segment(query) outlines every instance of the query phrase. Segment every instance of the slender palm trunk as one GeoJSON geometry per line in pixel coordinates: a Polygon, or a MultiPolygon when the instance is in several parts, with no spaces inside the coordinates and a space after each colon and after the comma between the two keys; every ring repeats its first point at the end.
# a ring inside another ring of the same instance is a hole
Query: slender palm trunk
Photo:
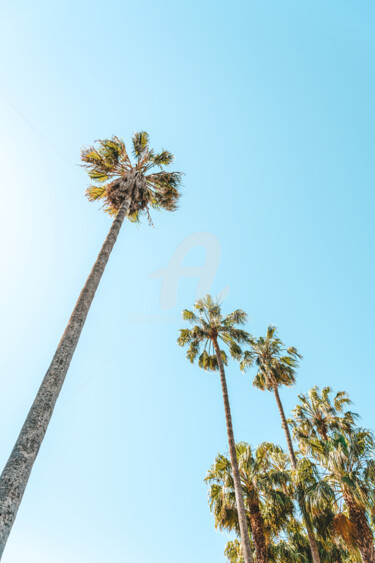
{"type": "Polygon", "coordinates": [[[221,354],[217,340],[213,340],[213,344],[218,362],[223,396],[227,430],[229,449],[232,468],[235,492],[236,504],[237,508],[244,561],[246,563],[253,563],[253,559],[245,508],[240,476],[237,457],[233,430],[229,399],[224,367],[221,354]]]}
{"type": "MultiPolygon", "coordinates": [[[[305,521],[306,532],[307,532],[310,548],[313,560],[313,563],[320,563],[320,556],[312,524],[310,515],[307,510],[303,491],[299,488],[297,492],[299,506],[305,521]]],[[[288,424],[286,419],[285,414],[278,390],[278,386],[274,384],[273,388],[282,423],[282,426],[285,432],[286,440],[292,467],[295,470],[297,466],[296,458],[292,441],[288,424]]]]}
{"type": "Polygon", "coordinates": [[[127,212],[128,204],[122,206],[113,222],[110,230],[76,304],[49,368],[46,374],[20,433],[16,443],[0,478],[0,560],[2,555],[26,487],[34,463],[48,426],[58,397],[64,381],[89,310],[103,273],[127,212]]]}
{"type": "Polygon", "coordinates": [[[354,524],[355,530],[355,537],[359,552],[360,552],[363,563],[375,563],[375,553],[373,536],[366,517],[365,511],[355,503],[349,495],[344,493],[345,502],[348,508],[349,516],[350,521],[354,524]]]}
{"type": "Polygon", "coordinates": [[[260,510],[259,500],[255,494],[254,497],[249,499],[247,505],[249,512],[250,524],[255,548],[256,554],[256,559],[257,563],[268,563],[269,560],[268,555],[268,551],[264,531],[264,520],[260,510]]]}

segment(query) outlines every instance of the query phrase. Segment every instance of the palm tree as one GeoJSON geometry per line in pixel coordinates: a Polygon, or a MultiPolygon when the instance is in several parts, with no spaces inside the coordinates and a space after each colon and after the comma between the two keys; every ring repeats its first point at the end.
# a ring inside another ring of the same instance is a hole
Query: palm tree
{"type": "MultiPolygon", "coordinates": [[[[279,388],[281,385],[290,386],[295,383],[295,376],[298,359],[302,357],[294,347],[290,347],[286,349],[283,343],[277,335],[276,327],[270,325],[267,330],[266,337],[262,337],[252,340],[251,349],[245,352],[241,365],[241,369],[244,370],[255,363],[257,368],[257,373],[253,382],[254,386],[262,390],[273,391],[279,411],[286,439],[292,467],[295,471],[297,468],[297,461],[293,446],[289,428],[282,403],[279,394],[279,388]]],[[[314,563],[320,563],[320,559],[318,547],[315,537],[309,514],[307,513],[301,488],[299,492],[299,502],[301,511],[304,517],[305,523],[310,545],[312,557],[314,563]]]]}
{"type": "MultiPolygon", "coordinates": [[[[252,535],[257,563],[269,563],[269,546],[275,536],[278,536],[286,525],[288,519],[293,515],[294,507],[293,501],[290,496],[290,472],[284,452],[279,447],[269,443],[263,443],[253,452],[251,447],[245,443],[239,443],[236,447],[237,456],[245,505],[252,535]]],[[[215,527],[237,532],[239,530],[231,462],[226,455],[219,454],[216,458],[205,479],[210,486],[209,491],[210,508],[215,518],[215,527]]]]}
{"type": "Polygon", "coordinates": [[[300,395],[301,404],[293,411],[293,426],[295,435],[299,442],[299,446],[305,457],[304,466],[316,462],[318,475],[315,485],[309,487],[308,500],[312,510],[319,513],[321,499],[331,501],[332,506],[336,507],[336,514],[332,522],[332,530],[342,538],[349,549],[354,547],[358,549],[364,562],[375,563],[374,537],[368,520],[374,516],[375,482],[375,442],[372,433],[365,429],[355,427],[356,414],[349,411],[344,412],[344,406],[351,402],[346,393],[342,392],[336,394],[332,402],[330,398],[331,388],[325,388],[320,395],[318,387],[314,387],[307,395],[300,395]]]}
{"type": "Polygon", "coordinates": [[[348,517],[347,510],[340,498],[334,491],[326,479],[326,473],[319,462],[313,459],[306,444],[299,443],[304,456],[298,463],[298,469],[294,476],[294,484],[303,486],[305,493],[305,500],[312,518],[313,523],[319,543],[322,563],[341,563],[348,561],[354,563],[360,560],[354,537],[354,528],[348,517]]]}
{"type": "Polygon", "coordinates": [[[352,404],[346,392],[342,391],[338,392],[331,401],[330,395],[333,390],[328,386],[322,389],[321,394],[318,387],[314,386],[307,394],[302,394],[298,395],[300,402],[295,408],[293,412],[293,418],[289,421],[293,427],[294,435],[306,438],[317,438],[320,436],[323,440],[327,440],[330,431],[336,431],[351,432],[359,415],[350,411],[344,411],[345,406],[352,404]]]}
{"type": "MultiPolygon", "coordinates": [[[[337,504],[343,501],[347,513],[354,545],[358,548],[364,563],[375,563],[374,537],[367,518],[373,518],[373,501],[375,494],[375,463],[374,459],[375,443],[371,432],[362,428],[356,428],[348,434],[336,433],[327,440],[315,439],[310,440],[311,455],[319,461],[324,471],[323,478],[325,483],[331,491],[331,496],[337,504]]],[[[340,535],[341,531],[336,520],[336,530],[340,535]]],[[[344,509],[341,514],[345,514],[344,509]]]]}
{"type": "Polygon", "coordinates": [[[140,132],[135,134],[132,140],[135,163],[132,164],[123,141],[116,137],[98,141],[96,147],[92,146],[82,150],[82,161],[94,183],[86,192],[89,201],[100,200],[104,203],[104,210],[114,217],[111,228],[79,297],[57,349],[20,433],[13,450],[0,478],[0,559],[3,552],[20,504],[35,460],[47,429],[54,407],[62,386],[94,296],[123,222],[126,215],[132,221],[138,221],[142,214],[149,216],[149,208],[175,211],[180,195],[178,189],[181,179],[181,172],[166,172],[163,167],[172,163],[173,155],[164,150],[157,154],[149,148],[149,138],[147,133],[140,132]],[[151,170],[157,166],[156,172],[151,170]]]}
{"type": "Polygon", "coordinates": [[[253,563],[253,559],[247,522],[236,451],[224,365],[227,365],[228,358],[224,350],[219,349],[219,340],[229,347],[229,352],[233,359],[239,360],[243,354],[239,344],[250,343],[250,337],[248,333],[235,326],[245,324],[248,316],[241,310],[237,310],[226,316],[222,317],[220,305],[209,296],[199,300],[194,305],[197,314],[187,310],[183,310],[183,319],[188,321],[194,327],[180,330],[180,335],[177,342],[181,346],[188,345],[187,358],[193,363],[198,356],[198,366],[209,371],[219,371],[222,389],[226,422],[230,456],[233,472],[233,477],[243,555],[245,563],[253,563]]]}

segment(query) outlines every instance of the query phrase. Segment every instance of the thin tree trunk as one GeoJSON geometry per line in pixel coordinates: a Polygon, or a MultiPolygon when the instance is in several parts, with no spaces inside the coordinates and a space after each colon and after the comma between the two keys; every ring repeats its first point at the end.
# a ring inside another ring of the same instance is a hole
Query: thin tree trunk
{"type": "Polygon", "coordinates": [[[257,563],[268,563],[269,560],[268,555],[268,551],[264,533],[264,520],[260,510],[259,503],[259,499],[254,496],[254,498],[248,499],[247,507],[248,507],[251,528],[256,554],[256,559],[257,563]]]}
{"type": "Polygon", "coordinates": [[[236,503],[237,508],[243,554],[245,563],[253,563],[253,559],[245,508],[242,488],[239,470],[234,437],[231,414],[227,387],[224,367],[220,350],[217,340],[214,340],[213,343],[218,363],[222,388],[223,397],[229,448],[230,456],[233,473],[236,503]]]}
{"type": "Polygon", "coordinates": [[[344,494],[344,499],[348,509],[350,521],[354,524],[355,530],[355,540],[362,559],[363,563],[375,563],[375,553],[373,536],[365,515],[365,511],[352,500],[348,494],[344,494]]]}
{"type": "MultiPolygon", "coordinates": [[[[307,532],[313,563],[321,563],[319,552],[312,524],[310,515],[307,510],[303,492],[302,489],[298,488],[297,493],[299,506],[305,521],[306,532],[307,532]]],[[[286,419],[285,414],[278,390],[278,386],[274,384],[273,388],[282,423],[286,438],[291,464],[294,470],[297,468],[297,463],[293,445],[288,424],[286,419]]]]}
{"type": "Polygon", "coordinates": [[[20,433],[16,443],[0,478],[0,560],[2,555],[26,487],[31,471],[51,418],[53,411],[76,347],[89,310],[103,273],[127,212],[128,205],[126,202],[119,211],[111,226],[110,230],[76,304],[49,368],[46,374],[20,433]]]}

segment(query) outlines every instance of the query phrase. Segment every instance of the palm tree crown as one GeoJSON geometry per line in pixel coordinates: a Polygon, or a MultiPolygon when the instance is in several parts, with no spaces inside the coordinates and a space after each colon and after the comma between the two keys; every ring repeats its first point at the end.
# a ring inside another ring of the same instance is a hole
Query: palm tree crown
{"type": "Polygon", "coordinates": [[[354,425],[358,415],[350,411],[344,411],[345,407],[352,403],[346,392],[340,391],[331,399],[332,388],[328,387],[323,388],[320,394],[318,386],[314,386],[308,393],[299,395],[300,404],[297,405],[293,412],[293,420],[291,421],[295,435],[302,438],[315,438],[320,437],[326,440],[330,432],[335,431],[339,431],[350,432],[354,425]]]}
{"type": "MultiPolygon", "coordinates": [[[[251,337],[247,332],[242,329],[236,328],[236,325],[244,325],[247,320],[247,314],[243,311],[238,309],[226,316],[222,316],[220,305],[216,302],[209,295],[204,298],[197,301],[194,305],[197,314],[188,310],[184,310],[182,314],[183,319],[194,325],[191,329],[181,329],[177,343],[181,346],[188,345],[187,357],[192,364],[198,356],[198,365],[203,369],[210,371],[218,371],[218,360],[213,348],[213,342],[220,340],[229,347],[229,352],[233,359],[240,360],[243,354],[240,344],[251,343],[251,337]]],[[[227,355],[224,350],[221,350],[222,361],[226,366],[228,361],[227,355]]]]}
{"type": "Polygon", "coordinates": [[[115,136],[110,139],[97,140],[97,146],[88,146],[81,151],[81,158],[90,177],[95,183],[88,188],[86,192],[89,201],[101,200],[105,211],[111,215],[116,215],[125,201],[129,204],[128,218],[136,223],[142,213],[146,214],[151,224],[149,207],[160,210],[175,211],[181,194],[178,189],[183,175],[179,172],[166,172],[163,167],[171,164],[174,158],[172,154],[165,150],[155,153],[149,146],[149,136],[146,132],[142,131],[134,134],[132,141],[135,164],[132,163],[123,140],[115,136]],[[158,167],[159,171],[153,172],[153,167],[158,167]]]}
{"type": "Polygon", "coordinates": [[[245,352],[241,365],[242,370],[255,364],[258,369],[253,384],[258,388],[262,390],[273,390],[275,385],[278,386],[283,385],[290,386],[295,383],[295,375],[298,364],[298,359],[302,358],[294,346],[286,348],[281,340],[277,335],[277,330],[275,326],[270,325],[267,330],[266,337],[260,337],[251,341],[251,349],[245,352]]]}
{"type": "MultiPolygon", "coordinates": [[[[241,442],[235,445],[240,472],[243,492],[249,515],[250,522],[255,515],[259,517],[267,546],[273,537],[278,534],[294,511],[292,496],[288,458],[281,448],[271,443],[262,443],[255,451],[247,443],[241,442]],[[254,515],[251,510],[253,504],[257,508],[254,515]]],[[[238,523],[233,482],[231,462],[227,456],[219,454],[208,472],[205,480],[209,485],[209,498],[210,508],[215,518],[215,526],[230,531],[238,531],[238,523]]]]}

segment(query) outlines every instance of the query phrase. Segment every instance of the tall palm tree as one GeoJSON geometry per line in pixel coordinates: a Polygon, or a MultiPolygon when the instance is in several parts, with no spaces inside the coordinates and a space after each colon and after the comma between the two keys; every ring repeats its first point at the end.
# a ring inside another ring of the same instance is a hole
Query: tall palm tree
{"type": "Polygon", "coordinates": [[[305,456],[304,464],[307,466],[313,462],[317,465],[318,476],[315,486],[309,486],[308,499],[312,510],[319,512],[321,498],[327,499],[339,509],[332,523],[333,531],[342,537],[349,549],[355,547],[359,550],[363,562],[375,563],[374,539],[369,520],[374,517],[375,483],[375,441],[371,432],[362,428],[356,428],[354,422],[358,415],[349,411],[344,412],[344,406],[350,404],[350,399],[345,392],[337,393],[333,400],[330,399],[331,389],[326,387],[320,394],[318,388],[314,387],[308,394],[299,396],[301,403],[293,412],[293,426],[295,435],[298,440],[300,449],[305,456]]]}
{"type": "Polygon", "coordinates": [[[222,389],[226,422],[230,456],[233,472],[233,477],[243,555],[245,563],[253,563],[253,559],[240,476],[236,452],[228,392],[224,367],[227,363],[228,359],[225,351],[220,349],[219,341],[228,346],[230,354],[235,360],[239,360],[243,354],[239,344],[250,343],[250,337],[248,333],[236,326],[246,324],[247,316],[242,310],[237,310],[226,316],[222,316],[220,305],[209,296],[199,300],[193,305],[197,313],[187,310],[183,310],[183,319],[189,322],[194,327],[180,330],[180,335],[177,342],[181,346],[188,345],[187,358],[193,363],[198,356],[198,366],[209,371],[219,371],[222,389]]]}
{"type": "MultiPolygon", "coordinates": [[[[279,411],[282,424],[285,434],[292,467],[295,471],[297,467],[297,461],[288,424],[286,419],[284,410],[279,393],[279,388],[281,385],[290,386],[295,383],[296,368],[298,364],[298,359],[302,357],[294,347],[286,348],[280,338],[277,336],[276,327],[270,325],[267,330],[266,337],[260,337],[252,340],[251,349],[246,351],[241,362],[241,369],[244,370],[255,363],[257,368],[257,373],[253,382],[254,386],[262,390],[273,391],[279,411]]],[[[308,535],[313,561],[315,563],[321,563],[318,546],[316,541],[312,524],[304,502],[302,488],[299,491],[299,502],[301,511],[304,517],[306,529],[308,535]]]]}
{"type": "MultiPolygon", "coordinates": [[[[290,471],[283,451],[279,447],[269,443],[262,443],[254,452],[247,443],[239,443],[236,447],[237,456],[245,505],[254,544],[257,563],[269,563],[269,546],[272,542],[274,537],[279,535],[285,527],[288,519],[293,515],[294,507],[293,501],[290,495],[290,471]]],[[[210,508],[215,518],[215,527],[238,533],[238,520],[234,490],[233,475],[231,463],[227,456],[219,454],[207,474],[206,480],[210,486],[209,491],[210,508]]]]}
{"type": "Polygon", "coordinates": [[[137,222],[141,215],[146,214],[150,219],[149,208],[172,211],[176,209],[180,194],[178,189],[181,179],[181,173],[164,171],[164,166],[168,166],[173,160],[172,154],[164,150],[158,153],[149,148],[149,138],[147,133],[140,132],[135,134],[132,140],[135,163],[131,161],[123,141],[116,137],[98,141],[96,146],[91,146],[82,150],[82,161],[94,183],[86,192],[89,201],[99,200],[103,202],[105,211],[114,217],[113,223],[80,295],[49,367],[8,461],[0,477],[0,559],[3,552],[25,490],[34,463],[46,431],[94,296],[125,217],[137,222]]]}

